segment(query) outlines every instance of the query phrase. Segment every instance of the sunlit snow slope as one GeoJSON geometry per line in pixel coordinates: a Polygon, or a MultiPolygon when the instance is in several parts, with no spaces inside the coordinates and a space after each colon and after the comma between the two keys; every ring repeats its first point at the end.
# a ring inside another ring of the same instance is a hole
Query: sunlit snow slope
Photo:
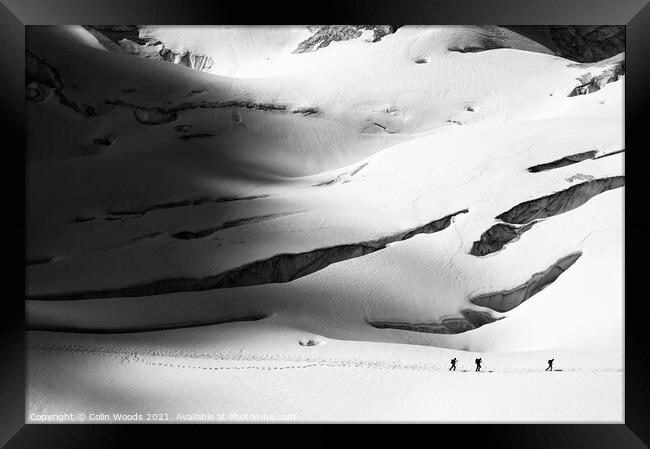
{"type": "MultiPolygon", "coordinates": [[[[118,50],[94,29],[67,27],[31,27],[27,34],[27,116],[28,172],[27,317],[38,367],[57,362],[38,353],[68,349],[77,354],[94,347],[165,351],[205,351],[212,341],[222,353],[253,347],[255,353],[281,353],[293,360],[325,350],[328,357],[380,357],[363,342],[383,342],[387,351],[419,362],[429,357],[418,347],[393,344],[406,343],[436,347],[443,364],[458,350],[488,353],[538,354],[542,362],[557,352],[586,369],[621,370],[623,335],[623,120],[624,54],[596,63],[578,63],[555,55],[533,40],[499,27],[401,27],[377,40],[370,29],[304,53],[294,50],[318,30],[306,27],[266,28],[200,28],[145,27],[140,31],[179,51],[211,56],[213,63],[206,72],[118,50]],[[68,332],[120,333],[124,335],[81,335],[68,332]]],[[[47,407],[47,397],[35,373],[33,407],[47,407]]],[[[589,419],[615,419],[619,410],[600,405],[589,419]]],[[[502,356],[503,365],[524,366],[533,356],[502,356]]],[[[570,410],[561,419],[587,416],[570,410]]],[[[311,410],[303,416],[318,420],[320,412],[311,410]]],[[[424,417],[440,418],[424,406],[424,417]]]]}

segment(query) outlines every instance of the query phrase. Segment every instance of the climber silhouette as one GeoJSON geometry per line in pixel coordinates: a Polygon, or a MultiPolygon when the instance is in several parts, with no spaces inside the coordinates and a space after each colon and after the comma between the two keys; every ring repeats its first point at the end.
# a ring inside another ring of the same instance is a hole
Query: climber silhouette
{"type": "Polygon", "coordinates": [[[547,371],[553,371],[553,363],[554,359],[550,359],[549,361],[548,359],[548,367],[544,370],[547,371]]]}
{"type": "Polygon", "coordinates": [[[458,359],[455,358],[451,359],[451,368],[450,366],[449,371],[454,371],[456,370],[456,366],[457,360],[458,359]]]}
{"type": "Polygon", "coordinates": [[[477,358],[475,361],[476,365],[476,369],[475,372],[480,372],[482,359],[481,358],[477,358]]]}

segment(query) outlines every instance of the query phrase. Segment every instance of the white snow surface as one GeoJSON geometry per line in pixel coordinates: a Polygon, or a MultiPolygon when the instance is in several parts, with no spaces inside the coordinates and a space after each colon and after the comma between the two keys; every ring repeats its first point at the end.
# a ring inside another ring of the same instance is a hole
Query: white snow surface
{"type": "Polygon", "coordinates": [[[171,417],[196,413],[267,415],[293,415],[296,421],[576,422],[623,422],[623,187],[599,194],[573,210],[544,219],[499,251],[480,258],[469,254],[473,242],[498,221],[495,217],[520,203],[567,189],[583,181],[624,175],[624,152],[534,174],[526,168],[590,150],[602,156],[623,150],[623,77],[591,95],[567,97],[581,75],[596,70],[553,55],[519,35],[492,27],[403,27],[374,44],[363,38],[337,42],[311,53],[290,53],[310,33],[306,27],[146,27],[142,30],[174,49],[208,55],[217,61],[211,74],[163,62],[108,52],[83,27],[40,27],[27,37],[28,47],[61,72],[69,98],[96,106],[98,117],[84,118],[50,96],[41,103],[28,102],[28,259],[51,258],[48,263],[26,265],[28,296],[63,295],[63,300],[27,299],[27,323],[34,328],[110,330],[179,327],[167,330],[114,334],[30,331],[27,423],[46,413],[166,413],[171,417]],[[65,294],[116,289],[165,279],[205,277],[278,255],[369,241],[415,228],[464,209],[444,231],[418,235],[364,256],[341,261],[291,282],[148,296],[65,300],[65,294]],[[583,255],[552,284],[494,322],[457,335],[374,328],[367,321],[434,323],[461,315],[461,309],[487,310],[468,301],[474,296],[513,289],[575,251],[583,255]],[[241,100],[287,106],[285,111],[235,107],[182,109],[174,121],[157,125],[138,124],[129,107],[106,104],[105,100],[120,100],[141,106],[168,108],[188,102],[241,100]],[[477,52],[449,51],[479,45],[487,35],[508,47],[477,52]],[[196,199],[244,199],[159,208],[153,206],[196,199]],[[177,239],[172,234],[215,228],[214,232],[196,239],[177,239]],[[239,317],[267,316],[262,320],[213,324],[239,317]],[[472,372],[475,357],[483,357],[485,373],[472,372]],[[459,372],[447,372],[451,357],[460,359],[459,372]],[[212,136],[181,140],[181,133],[204,133],[212,136]],[[93,138],[111,138],[111,146],[98,148],[93,138]],[[543,372],[550,357],[561,372],[543,372]],[[307,107],[319,109],[313,116],[295,111],[307,107]]]}

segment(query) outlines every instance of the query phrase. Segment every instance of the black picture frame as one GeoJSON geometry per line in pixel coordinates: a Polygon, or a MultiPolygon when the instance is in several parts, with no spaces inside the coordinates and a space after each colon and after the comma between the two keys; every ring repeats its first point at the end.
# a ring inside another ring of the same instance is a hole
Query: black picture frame
{"type": "MultiPolygon", "coordinates": [[[[26,25],[58,24],[207,24],[352,23],[553,25],[626,24],[625,128],[626,137],[625,282],[626,301],[625,320],[625,416],[622,424],[472,425],[463,429],[450,425],[437,425],[424,431],[432,436],[424,442],[428,444],[450,437],[461,443],[474,443],[503,448],[647,448],[650,443],[650,388],[647,314],[641,312],[643,297],[634,297],[630,294],[644,279],[644,264],[639,262],[650,226],[644,215],[644,170],[650,150],[644,148],[650,87],[650,0],[464,0],[379,0],[314,2],[310,7],[305,1],[286,1],[261,3],[209,0],[176,1],[164,0],[2,0],[0,7],[0,50],[1,56],[0,98],[4,140],[11,143],[4,149],[3,212],[0,224],[7,267],[3,271],[5,285],[2,311],[0,315],[2,337],[0,343],[0,444],[7,448],[132,447],[131,438],[141,432],[171,441],[169,426],[113,425],[25,425],[25,379],[24,284],[24,195],[16,194],[18,184],[26,188],[24,168],[24,123],[24,45],[26,25]]],[[[174,427],[176,433],[209,433],[213,426],[191,426],[174,427]]],[[[318,442],[325,443],[331,436],[321,435],[318,442]]],[[[187,444],[183,447],[195,447],[199,444],[187,444]]]]}

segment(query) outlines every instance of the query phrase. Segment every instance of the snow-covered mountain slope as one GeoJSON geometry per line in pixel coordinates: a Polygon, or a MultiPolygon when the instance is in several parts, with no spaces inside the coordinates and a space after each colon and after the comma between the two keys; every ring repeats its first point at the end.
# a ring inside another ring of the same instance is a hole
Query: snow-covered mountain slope
{"type": "MultiPolygon", "coordinates": [[[[363,366],[389,362],[394,353],[413,364],[434,357],[434,371],[460,350],[495,356],[496,370],[528,370],[533,358],[561,354],[567,367],[616,373],[583,386],[596,420],[616,420],[621,407],[609,408],[588,393],[607,384],[607,401],[620,394],[623,334],[623,231],[624,149],[623,122],[624,54],[599,62],[579,63],[551,54],[535,41],[502,27],[400,27],[375,39],[377,31],[342,32],[351,39],[330,39],[310,52],[293,51],[322,28],[219,28],[141,27],[139,31],[160,40],[177,54],[207,55],[214,61],[207,72],[151,58],[136,58],[96,29],[70,26],[30,28],[27,36],[28,138],[27,321],[32,331],[34,367],[80,362],[78,358],[137,353],[149,371],[157,355],[176,359],[166,367],[185,366],[181,359],[196,352],[259,354],[249,358],[214,357],[217,363],[241,359],[257,365],[292,360],[314,365],[320,379],[328,376],[327,361],[366,357],[363,366]],[[69,332],[107,333],[112,335],[82,335],[69,332]]],[[[382,419],[408,416],[409,403],[393,398],[382,419]]],[[[317,420],[323,410],[308,409],[308,390],[299,387],[294,405],[306,408],[304,416],[317,420]]],[[[51,396],[35,370],[32,407],[51,396]]],[[[575,405],[556,415],[565,419],[586,418],[575,405]]],[[[561,395],[567,386],[550,383],[541,388],[548,395],[561,395]]],[[[482,408],[475,419],[513,417],[482,408]]],[[[346,380],[364,396],[373,394],[355,378],[346,380]]],[[[430,407],[424,407],[425,419],[442,419],[430,407]]],[[[537,411],[525,409],[524,418],[544,419],[537,411]]],[[[396,391],[408,390],[408,382],[394,381],[396,391]]],[[[53,401],[83,407],[77,398],[53,401]]],[[[146,396],[146,384],[137,384],[137,397],[146,396]]],[[[262,392],[267,378],[255,378],[262,392]]],[[[195,387],[201,395],[210,382],[195,387]]],[[[118,373],[126,367],[108,364],[118,373]]],[[[75,388],[62,379],[61,388],[75,388]]]]}

